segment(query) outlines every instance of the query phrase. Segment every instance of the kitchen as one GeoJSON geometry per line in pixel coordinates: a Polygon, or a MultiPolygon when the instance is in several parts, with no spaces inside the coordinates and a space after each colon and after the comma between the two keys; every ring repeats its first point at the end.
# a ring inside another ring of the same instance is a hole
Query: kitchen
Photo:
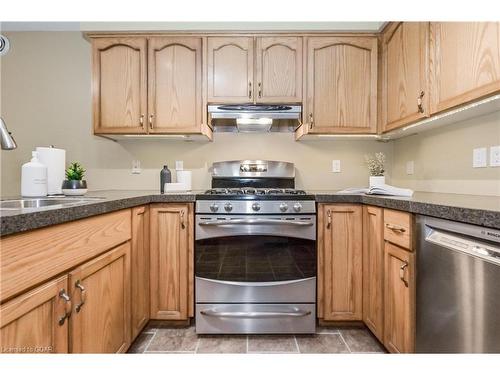
{"type": "Polygon", "coordinates": [[[24,23],[2,22],[1,34],[8,45],[1,58],[1,117],[18,147],[1,153],[2,177],[0,304],[3,353],[39,350],[60,353],[399,353],[500,353],[498,299],[500,215],[500,72],[500,22],[403,22],[339,23],[329,29],[256,27],[171,25],[162,29],[145,25],[119,24],[37,25],[37,32],[24,23]],[[75,167],[57,180],[54,195],[31,193],[30,175],[44,153],[61,149],[65,150],[64,169],[76,160],[85,170],[75,167]],[[80,194],[60,180],[85,182],[86,195],[65,197],[57,194],[80,194]],[[371,175],[365,158],[383,155],[379,171],[371,175]],[[351,190],[368,186],[385,189],[380,196],[373,190],[351,190]],[[163,185],[159,179],[163,165],[169,168],[163,185]],[[21,174],[35,150],[34,160],[21,174]]]}

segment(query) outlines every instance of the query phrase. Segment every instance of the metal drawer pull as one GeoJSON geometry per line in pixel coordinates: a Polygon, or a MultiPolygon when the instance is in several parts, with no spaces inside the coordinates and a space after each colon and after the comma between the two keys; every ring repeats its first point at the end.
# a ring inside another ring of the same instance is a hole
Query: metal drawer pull
{"type": "Polygon", "coordinates": [[[422,100],[425,94],[424,90],[423,92],[422,90],[418,98],[417,99],[418,112],[420,113],[424,113],[423,104],[422,100]]]}
{"type": "Polygon", "coordinates": [[[298,310],[291,312],[284,311],[282,312],[277,311],[267,312],[243,312],[239,311],[233,312],[218,312],[214,310],[204,310],[200,311],[201,316],[202,315],[214,317],[229,318],[248,318],[253,319],[268,318],[291,317],[304,317],[310,315],[311,311],[298,310]]]}
{"type": "Polygon", "coordinates": [[[327,210],[327,229],[330,229],[331,227],[332,219],[331,210],[327,210]]]}
{"type": "Polygon", "coordinates": [[[258,84],[258,98],[261,98],[262,96],[262,84],[260,81],[258,84]]]}
{"type": "Polygon", "coordinates": [[[235,225],[233,224],[242,225],[259,225],[263,224],[282,225],[310,226],[314,224],[312,221],[299,221],[272,219],[232,219],[228,220],[218,220],[198,222],[200,226],[216,226],[235,225]]]}
{"type": "Polygon", "coordinates": [[[311,113],[309,113],[309,128],[312,129],[314,124],[313,114],[311,113]]]}
{"type": "Polygon", "coordinates": [[[150,114],[149,117],[149,125],[150,129],[153,129],[153,119],[154,115],[152,114],[150,114]]]}
{"type": "Polygon", "coordinates": [[[184,229],[185,229],[184,211],[183,209],[182,211],[180,211],[181,224],[181,228],[184,229]]]}
{"type": "Polygon", "coordinates": [[[144,119],[145,115],[143,114],[142,114],[139,119],[139,124],[140,122],[141,127],[144,127],[144,119]]]}
{"type": "Polygon", "coordinates": [[[81,298],[80,303],[75,306],[75,310],[78,314],[85,303],[86,299],[86,290],[82,284],[81,285],[80,280],[77,280],[74,286],[80,290],[81,298]]]}
{"type": "Polygon", "coordinates": [[[71,315],[71,299],[64,289],[61,289],[59,293],[59,297],[63,299],[65,303],[65,314],[61,317],[59,318],[58,323],[60,326],[64,325],[65,320],[69,318],[71,315]]]}
{"type": "Polygon", "coordinates": [[[408,263],[406,262],[405,261],[401,267],[400,266],[399,276],[401,280],[402,280],[406,287],[408,287],[408,280],[407,282],[404,276],[405,274],[405,270],[408,266],[408,263]]]}
{"type": "Polygon", "coordinates": [[[252,97],[252,84],[253,83],[249,82],[249,92],[248,96],[250,100],[252,97]]]}
{"type": "Polygon", "coordinates": [[[406,232],[406,229],[402,227],[397,226],[387,223],[386,222],[386,227],[391,230],[395,232],[403,233],[406,232]]]}

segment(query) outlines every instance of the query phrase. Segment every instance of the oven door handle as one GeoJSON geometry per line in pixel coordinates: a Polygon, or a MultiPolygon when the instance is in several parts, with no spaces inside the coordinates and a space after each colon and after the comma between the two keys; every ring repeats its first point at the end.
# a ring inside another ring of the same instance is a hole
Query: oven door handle
{"type": "Polygon", "coordinates": [[[198,224],[201,226],[216,226],[235,225],[233,224],[242,225],[264,225],[268,224],[273,225],[287,225],[306,226],[310,226],[314,225],[313,221],[298,221],[292,220],[270,219],[231,219],[227,220],[223,220],[201,221],[198,224]]]}
{"type": "Polygon", "coordinates": [[[288,311],[251,312],[240,311],[228,312],[219,312],[212,309],[208,310],[201,310],[200,313],[202,315],[214,317],[225,318],[248,318],[253,319],[268,318],[291,317],[304,317],[310,315],[312,311],[297,310],[292,312],[288,311]]]}

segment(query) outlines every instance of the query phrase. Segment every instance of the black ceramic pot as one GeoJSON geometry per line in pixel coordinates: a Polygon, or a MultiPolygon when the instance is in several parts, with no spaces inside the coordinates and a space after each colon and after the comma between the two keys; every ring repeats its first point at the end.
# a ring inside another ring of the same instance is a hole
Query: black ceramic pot
{"type": "Polygon", "coordinates": [[[64,180],[62,185],[62,189],[86,189],[87,187],[87,185],[86,180],[64,180]]]}

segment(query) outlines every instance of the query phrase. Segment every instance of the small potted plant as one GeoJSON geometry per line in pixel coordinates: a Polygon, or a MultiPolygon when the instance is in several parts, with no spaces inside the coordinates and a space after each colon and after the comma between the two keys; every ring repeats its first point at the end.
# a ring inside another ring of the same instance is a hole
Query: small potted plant
{"type": "Polygon", "coordinates": [[[87,184],[85,180],[83,180],[86,170],[77,162],[72,162],[66,170],[65,172],[66,176],[66,180],[64,180],[62,186],[62,190],[63,194],[68,195],[84,195],[87,191],[87,184]]]}
{"type": "Polygon", "coordinates": [[[376,186],[380,186],[385,184],[385,178],[384,174],[385,170],[384,165],[386,158],[384,153],[380,152],[373,156],[367,155],[365,157],[368,168],[370,174],[369,181],[369,186],[371,187],[376,186]]]}

